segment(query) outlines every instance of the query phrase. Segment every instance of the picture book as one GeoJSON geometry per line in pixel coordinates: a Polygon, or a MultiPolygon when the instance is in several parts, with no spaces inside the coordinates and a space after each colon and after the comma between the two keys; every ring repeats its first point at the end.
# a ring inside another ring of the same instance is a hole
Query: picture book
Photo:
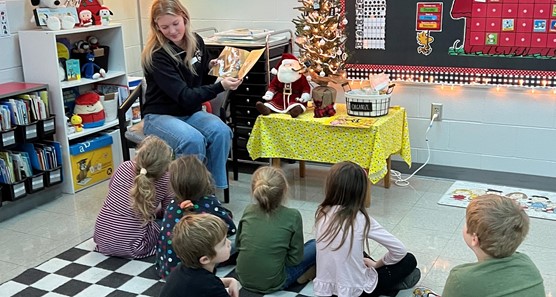
{"type": "Polygon", "coordinates": [[[81,75],[80,64],[78,59],[68,59],[70,60],[66,60],[66,71],[67,79],[68,81],[75,80],[79,80],[81,79],[81,75]]]}
{"type": "Polygon", "coordinates": [[[338,115],[328,118],[324,123],[324,125],[329,126],[336,127],[359,128],[371,128],[376,121],[374,118],[358,117],[346,115],[338,115]]]}
{"type": "Polygon", "coordinates": [[[209,74],[214,76],[223,77],[233,77],[242,79],[252,68],[262,55],[264,52],[264,48],[250,51],[244,50],[229,46],[226,46],[217,59],[218,63],[210,70],[209,74]]]}

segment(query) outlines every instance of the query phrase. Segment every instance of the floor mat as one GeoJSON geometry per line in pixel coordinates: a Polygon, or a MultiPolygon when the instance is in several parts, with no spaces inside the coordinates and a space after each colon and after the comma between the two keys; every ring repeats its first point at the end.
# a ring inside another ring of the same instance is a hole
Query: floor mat
{"type": "Polygon", "coordinates": [[[556,193],[536,190],[508,187],[461,181],[456,181],[439,200],[438,204],[465,208],[468,204],[470,200],[480,195],[491,193],[506,196],[515,200],[523,206],[526,212],[530,217],[546,219],[552,220],[556,220],[556,215],[555,211],[556,203],[556,193]]]}
{"type": "MultiPolygon", "coordinates": [[[[158,296],[164,284],[157,276],[154,267],[154,257],[136,260],[131,260],[114,257],[108,257],[93,251],[95,245],[91,238],[77,246],[68,250],[38,266],[27,270],[11,280],[0,285],[0,296],[4,297],[15,296],[23,296],[27,297],[42,296],[110,297],[145,296],[158,296]]],[[[239,292],[241,297],[278,296],[290,297],[299,296],[313,296],[312,283],[300,285],[269,295],[256,294],[243,289],[239,292]]],[[[219,277],[235,275],[235,266],[219,267],[216,272],[219,277]]]]}

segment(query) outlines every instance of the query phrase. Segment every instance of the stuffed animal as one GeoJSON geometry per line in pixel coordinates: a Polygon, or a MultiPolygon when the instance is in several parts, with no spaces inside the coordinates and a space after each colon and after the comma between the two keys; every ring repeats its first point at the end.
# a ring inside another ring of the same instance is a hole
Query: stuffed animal
{"type": "Polygon", "coordinates": [[[93,92],[87,92],[77,97],[75,101],[74,114],[76,114],[82,118],[83,128],[91,128],[98,127],[104,125],[105,119],[105,114],[104,109],[100,101],[100,97],[97,93],[93,92]]]}
{"type": "Polygon", "coordinates": [[[101,18],[99,14],[99,11],[103,8],[102,4],[103,3],[98,0],[82,0],[77,10],[78,10],[79,14],[82,10],[89,10],[92,14],[94,19],[93,20],[93,24],[96,25],[100,25],[101,23],[101,18]]]}
{"type": "Polygon", "coordinates": [[[109,25],[110,21],[110,16],[114,14],[107,8],[108,7],[103,6],[102,7],[98,12],[98,14],[100,18],[100,24],[104,26],[109,25]]]}
{"type": "Polygon", "coordinates": [[[283,113],[288,113],[294,118],[303,113],[306,109],[307,103],[311,98],[310,94],[311,90],[307,78],[300,72],[305,69],[300,64],[296,57],[288,53],[284,53],[278,65],[278,70],[273,69],[273,74],[277,74],[271,81],[267,91],[263,97],[268,102],[257,102],[256,107],[259,112],[264,115],[268,115],[272,112],[283,113]]]}
{"type": "Polygon", "coordinates": [[[91,11],[87,9],[84,9],[79,12],[80,25],[81,27],[85,27],[93,25],[93,16],[91,11]]]}
{"type": "Polygon", "coordinates": [[[71,117],[70,121],[74,128],[75,128],[75,132],[81,132],[83,129],[82,119],[79,115],[75,114],[71,117]]]}
{"type": "Polygon", "coordinates": [[[92,53],[87,53],[86,57],[88,62],[85,63],[81,68],[81,70],[83,77],[91,79],[97,79],[106,75],[106,71],[102,68],[96,64],[94,62],[94,54],[92,53]],[[95,73],[95,70],[98,70],[98,73],[95,73]]]}
{"type": "MultiPolygon", "coordinates": [[[[48,29],[55,31],[63,29],[72,29],[77,21],[74,17],[69,15],[65,15],[62,17],[44,15],[39,15],[35,13],[38,19],[36,20],[37,26],[40,22],[39,23],[39,19],[45,24],[48,29]]],[[[62,1],[56,0],[31,0],[32,6],[37,6],[40,8],[55,8],[66,7],[62,3],[62,1]]],[[[34,19],[32,17],[32,22],[34,19]]]]}

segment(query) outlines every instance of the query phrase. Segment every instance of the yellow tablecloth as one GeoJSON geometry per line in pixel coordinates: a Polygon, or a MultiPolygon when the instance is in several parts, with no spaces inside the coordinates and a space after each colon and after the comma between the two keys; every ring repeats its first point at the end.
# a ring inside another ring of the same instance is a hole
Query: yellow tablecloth
{"type": "MultiPolygon", "coordinates": [[[[311,108],[297,118],[293,118],[288,114],[280,114],[274,113],[267,116],[259,116],[252,130],[247,146],[251,158],[283,158],[328,163],[335,163],[348,160],[354,162],[367,169],[369,178],[374,184],[387,174],[387,166],[386,159],[393,154],[399,154],[407,164],[411,166],[411,156],[409,134],[405,109],[401,108],[391,108],[386,116],[377,117],[371,128],[357,128],[335,127],[324,125],[330,118],[314,118],[311,108]]],[[[346,115],[345,104],[337,104],[337,114],[346,115]]]]}

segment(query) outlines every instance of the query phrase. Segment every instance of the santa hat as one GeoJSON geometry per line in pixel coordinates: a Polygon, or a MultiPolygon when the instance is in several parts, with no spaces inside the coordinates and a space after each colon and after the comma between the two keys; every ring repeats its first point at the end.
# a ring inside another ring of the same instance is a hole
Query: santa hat
{"type": "Polygon", "coordinates": [[[278,62],[275,68],[272,68],[271,71],[272,74],[277,75],[278,71],[277,69],[285,62],[288,63],[294,61],[298,61],[298,60],[293,54],[287,53],[283,53],[281,58],[278,62]]]}
{"type": "Polygon", "coordinates": [[[88,92],[81,95],[76,98],[75,103],[77,105],[92,105],[99,101],[100,100],[100,96],[97,93],[93,92],[88,92]]]}

